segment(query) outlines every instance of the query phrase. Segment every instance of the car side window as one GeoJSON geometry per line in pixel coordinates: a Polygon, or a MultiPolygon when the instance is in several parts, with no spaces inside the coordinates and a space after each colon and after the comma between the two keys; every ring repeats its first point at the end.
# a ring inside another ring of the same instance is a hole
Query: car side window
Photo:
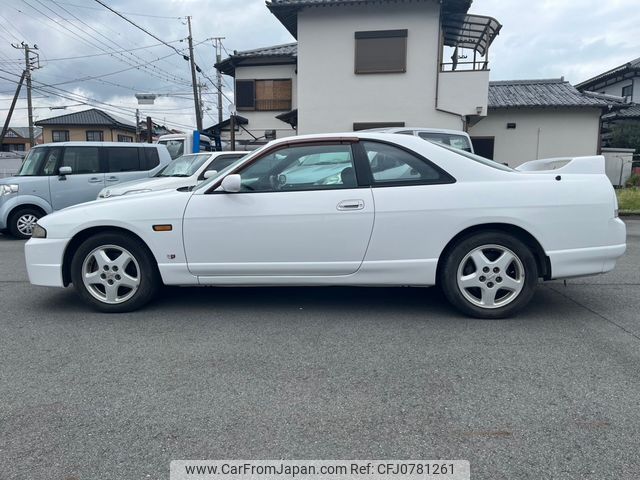
{"type": "Polygon", "coordinates": [[[382,143],[364,141],[362,144],[366,152],[372,174],[374,185],[401,184],[450,183],[453,179],[426,160],[398,147],[382,143]]]}
{"type": "Polygon", "coordinates": [[[43,175],[48,176],[55,175],[58,173],[57,168],[58,163],[61,157],[61,148],[52,148],[48,153],[43,169],[43,175]]]}
{"type": "Polygon", "coordinates": [[[265,192],[357,188],[357,182],[351,145],[337,145],[315,145],[287,147],[271,153],[259,159],[248,166],[241,171],[243,192],[265,192]]]}
{"type": "Polygon", "coordinates": [[[214,170],[220,172],[235,162],[239,159],[243,157],[243,155],[225,155],[218,157],[212,162],[208,165],[205,171],[209,171],[214,170]]]}
{"type": "Polygon", "coordinates": [[[72,168],[72,174],[88,174],[99,173],[101,172],[99,155],[99,151],[98,147],[65,147],[64,153],[60,167],[67,166],[72,168]]]}
{"type": "Polygon", "coordinates": [[[140,171],[141,167],[139,156],[139,152],[137,147],[115,147],[111,148],[107,148],[108,172],[113,173],[123,172],[140,171]]]}
{"type": "Polygon", "coordinates": [[[141,166],[144,171],[151,170],[157,167],[160,163],[158,152],[157,148],[144,147],[140,153],[141,161],[141,166]]]}

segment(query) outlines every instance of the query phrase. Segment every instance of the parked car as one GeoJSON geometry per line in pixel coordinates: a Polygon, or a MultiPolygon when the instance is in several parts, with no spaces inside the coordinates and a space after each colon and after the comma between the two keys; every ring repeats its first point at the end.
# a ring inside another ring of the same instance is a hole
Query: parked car
{"type": "Polygon", "coordinates": [[[213,152],[185,155],[174,160],[157,173],[153,177],[135,181],[122,183],[114,187],[107,187],[100,191],[97,198],[108,198],[136,193],[142,193],[159,190],[174,189],[188,187],[194,187],[202,181],[211,177],[246,155],[246,152],[213,152]]]}
{"type": "Polygon", "coordinates": [[[372,132],[391,133],[417,136],[425,140],[443,144],[471,153],[475,153],[473,147],[470,137],[466,132],[454,130],[429,128],[388,127],[368,130],[372,132]]]}
{"type": "Polygon", "coordinates": [[[617,216],[617,201],[600,156],[531,162],[516,170],[466,152],[411,136],[363,132],[343,134],[303,136],[276,140],[225,169],[195,188],[123,196],[73,207],[40,219],[26,248],[26,262],[31,283],[62,288],[71,284],[85,301],[103,312],[124,312],[140,308],[154,297],[161,285],[293,285],[440,286],[451,303],[466,314],[482,318],[510,317],[530,302],[538,281],[598,274],[610,271],[627,247],[625,225],[617,216]],[[337,177],[325,167],[338,163],[342,166],[337,177]]]}
{"type": "Polygon", "coordinates": [[[17,174],[0,182],[0,230],[7,230],[15,237],[25,239],[31,236],[32,229],[38,219],[52,212],[74,205],[93,200],[104,187],[154,175],[171,161],[168,151],[164,145],[100,142],[64,142],[37,146],[30,150],[17,174]]]}

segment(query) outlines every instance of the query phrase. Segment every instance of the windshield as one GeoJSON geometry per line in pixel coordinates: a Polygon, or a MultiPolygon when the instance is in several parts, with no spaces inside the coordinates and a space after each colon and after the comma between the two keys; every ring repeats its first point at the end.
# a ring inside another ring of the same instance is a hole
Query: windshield
{"type": "Polygon", "coordinates": [[[494,161],[463,150],[460,150],[444,144],[431,141],[436,145],[443,148],[477,162],[489,167],[504,171],[515,172],[515,170],[507,166],[494,161]]]}
{"type": "Polygon", "coordinates": [[[454,148],[472,153],[472,148],[468,138],[466,136],[453,134],[433,132],[418,132],[418,136],[426,140],[441,144],[450,146],[454,148]]]}
{"type": "Polygon", "coordinates": [[[33,148],[27,155],[19,171],[15,176],[34,176],[38,175],[41,169],[42,164],[46,155],[47,149],[45,148],[33,148]]]}
{"type": "Polygon", "coordinates": [[[182,139],[176,139],[172,140],[163,140],[158,142],[158,143],[166,146],[172,159],[176,159],[180,157],[184,154],[184,145],[185,141],[182,139]]]}
{"type": "Polygon", "coordinates": [[[210,158],[210,154],[198,154],[194,155],[188,155],[177,158],[156,174],[156,177],[188,177],[194,175],[203,164],[210,158]]]}

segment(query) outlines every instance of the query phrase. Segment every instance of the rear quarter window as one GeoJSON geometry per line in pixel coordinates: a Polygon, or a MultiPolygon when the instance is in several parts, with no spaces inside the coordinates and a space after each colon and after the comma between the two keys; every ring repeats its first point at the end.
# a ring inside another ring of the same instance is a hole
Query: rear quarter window
{"type": "Polygon", "coordinates": [[[141,154],[142,161],[141,166],[143,170],[151,170],[158,166],[160,163],[158,151],[156,148],[143,148],[141,154]]]}

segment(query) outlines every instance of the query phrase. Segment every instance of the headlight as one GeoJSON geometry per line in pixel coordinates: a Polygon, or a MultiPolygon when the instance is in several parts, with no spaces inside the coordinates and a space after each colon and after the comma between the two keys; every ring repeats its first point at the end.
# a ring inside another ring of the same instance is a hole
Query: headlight
{"type": "Polygon", "coordinates": [[[19,189],[19,185],[11,184],[6,184],[4,185],[0,185],[0,196],[8,195],[14,193],[18,193],[19,189]]]}
{"type": "Polygon", "coordinates": [[[149,189],[141,189],[139,190],[133,190],[125,192],[124,195],[138,194],[143,193],[151,192],[153,190],[149,189]]]}
{"type": "Polygon", "coordinates": [[[32,230],[32,238],[45,238],[47,237],[47,233],[45,229],[43,227],[36,223],[32,230]]]}

